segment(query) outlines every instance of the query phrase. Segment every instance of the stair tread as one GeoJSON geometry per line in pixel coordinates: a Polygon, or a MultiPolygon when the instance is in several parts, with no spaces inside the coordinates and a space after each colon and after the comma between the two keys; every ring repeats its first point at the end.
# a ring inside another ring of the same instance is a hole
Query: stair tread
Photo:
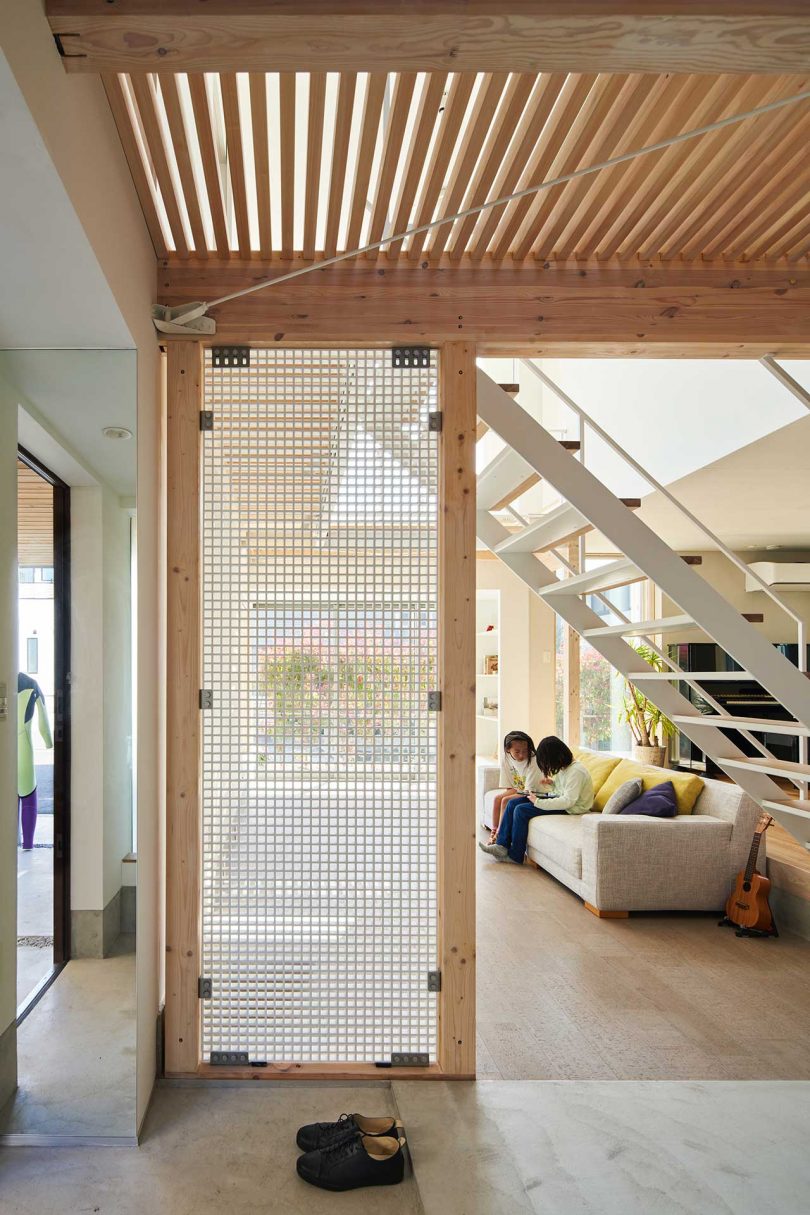
{"type": "Polygon", "coordinates": [[[548,512],[522,529],[512,534],[505,540],[496,546],[495,553],[512,552],[537,552],[541,543],[551,547],[562,542],[574,533],[579,533],[592,528],[583,514],[568,503],[564,504],[548,512]],[[563,528],[559,536],[555,539],[558,528],[563,528]]]}
{"type": "MultiPolygon", "coordinates": [[[[502,509],[541,480],[540,474],[513,448],[507,446],[480,472],[477,479],[478,503],[480,509],[492,511],[502,509]]],[[[559,445],[569,452],[578,451],[581,445],[578,440],[558,440],[559,445]]]]}
{"type": "Polygon", "coordinates": [[[647,672],[640,672],[634,675],[634,681],[663,681],[671,679],[694,681],[724,680],[753,682],[751,675],[745,671],[706,671],[660,672],[651,670],[647,672]]]}
{"type": "Polygon", "coordinates": [[[788,798],[784,799],[766,799],[762,800],[763,807],[769,810],[778,810],[796,814],[802,817],[806,816],[810,819],[810,800],[797,798],[798,799],[788,798]]]}
{"type": "Polygon", "coordinates": [[[674,715],[671,720],[677,724],[692,724],[716,726],[723,729],[729,728],[765,731],[795,735],[810,736],[810,728],[797,721],[786,719],[774,719],[739,716],[722,716],[718,714],[694,714],[690,715],[674,715]]]}
{"type": "MultiPolygon", "coordinates": [[[[558,582],[542,589],[541,595],[572,594],[578,595],[584,593],[589,587],[606,580],[610,581],[613,577],[634,574],[640,579],[646,577],[636,564],[626,557],[581,574],[562,579],[558,582]]],[[[634,576],[627,581],[636,580],[634,576]]]]}
{"type": "Polygon", "coordinates": [[[810,764],[804,764],[772,757],[742,757],[728,758],[724,757],[718,761],[723,765],[747,770],[770,772],[791,777],[810,778],[810,764]]]}
{"type": "Polygon", "coordinates": [[[684,615],[674,616],[642,621],[625,623],[586,630],[581,634],[585,637],[614,636],[630,636],[647,635],[677,630],[684,627],[693,627],[694,623],[690,616],[684,615]]]}

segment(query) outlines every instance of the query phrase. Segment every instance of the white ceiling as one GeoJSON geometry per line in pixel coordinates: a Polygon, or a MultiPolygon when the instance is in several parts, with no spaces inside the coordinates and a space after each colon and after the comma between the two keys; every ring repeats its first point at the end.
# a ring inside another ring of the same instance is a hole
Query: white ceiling
{"type": "Polygon", "coordinates": [[[20,442],[25,446],[31,444],[36,455],[70,484],[87,483],[61,471],[53,464],[59,457],[53,452],[53,439],[57,441],[66,455],[90,473],[93,479],[106,484],[121,497],[134,497],[136,476],[136,355],[134,351],[84,350],[17,351],[0,352],[0,371],[5,381],[20,390],[19,404],[23,412],[20,424],[20,442]],[[108,426],[125,427],[134,433],[131,440],[111,440],[104,437],[102,429],[108,426]]]}

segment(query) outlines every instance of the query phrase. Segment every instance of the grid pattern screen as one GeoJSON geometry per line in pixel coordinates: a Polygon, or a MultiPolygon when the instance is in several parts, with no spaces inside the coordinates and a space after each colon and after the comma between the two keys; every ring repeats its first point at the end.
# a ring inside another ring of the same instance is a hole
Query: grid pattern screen
{"type": "Polygon", "coordinates": [[[202,1053],[246,1051],[251,1062],[332,1063],[389,1061],[394,1052],[436,1054],[437,995],[428,991],[428,972],[437,967],[436,864],[437,798],[437,715],[428,706],[428,693],[437,687],[437,434],[429,429],[429,413],[437,408],[436,354],[428,367],[394,368],[389,350],[251,350],[249,367],[216,367],[207,352],[205,408],[214,414],[213,430],[202,434],[203,685],[212,698],[203,714],[203,974],[212,981],[212,997],[202,1001],[202,1053]]]}

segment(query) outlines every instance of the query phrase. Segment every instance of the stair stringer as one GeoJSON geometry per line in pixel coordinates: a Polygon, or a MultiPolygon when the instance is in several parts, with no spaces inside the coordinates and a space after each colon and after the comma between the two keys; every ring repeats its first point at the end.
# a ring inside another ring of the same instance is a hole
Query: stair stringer
{"type": "MultiPolygon", "coordinates": [[[[705,752],[750,796],[760,804],[784,799],[784,791],[767,774],[749,770],[726,769],[722,761],[746,756],[724,732],[714,728],[707,730],[705,718],[693,727],[686,724],[680,726],[681,731],[705,752]]],[[[545,587],[560,584],[553,573],[532,554],[495,554],[495,547],[511,533],[487,512],[478,512],[477,531],[479,539],[526,585],[537,595],[545,587]]],[[[621,637],[587,638],[589,643],[620,673],[628,678],[650,672],[649,666],[637,651],[621,637]]],[[[603,624],[602,619],[579,597],[555,592],[552,607],[580,635],[603,624]]],[[[647,695],[668,717],[694,714],[694,706],[671,684],[661,681],[647,695]]],[[[773,808],[768,811],[802,843],[810,842],[810,816],[801,811],[780,810],[773,808]]]]}
{"type": "MultiPolygon", "coordinates": [[[[528,464],[580,512],[694,621],[802,724],[810,724],[810,681],[768,642],[743,616],[674,552],[583,465],[560,447],[559,442],[482,371],[477,371],[478,415],[528,464]]],[[[555,608],[562,595],[554,593],[555,608]]]]}

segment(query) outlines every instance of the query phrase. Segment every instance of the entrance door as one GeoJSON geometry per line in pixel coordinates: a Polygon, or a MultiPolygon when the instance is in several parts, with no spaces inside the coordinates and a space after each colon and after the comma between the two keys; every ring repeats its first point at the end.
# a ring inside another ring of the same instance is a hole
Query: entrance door
{"type": "Polygon", "coordinates": [[[19,734],[18,797],[18,1016],[23,1016],[69,956],[70,926],[68,848],[69,826],[69,725],[68,702],[69,639],[69,488],[28,452],[18,450],[18,632],[19,676],[14,698],[19,734]]]}
{"type": "Polygon", "coordinates": [[[437,406],[437,356],[432,352],[424,366],[396,367],[390,350],[253,350],[248,365],[220,365],[210,350],[206,356],[204,409],[213,414],[213,428],[202,435],[202,570],[202,1058],[206,1062],[345,1063],[434,1063],[437,1055],[437,996],[429,975],[437,969],[437,735],[438,637],[438,440],[430,419],[437,406]]]}

